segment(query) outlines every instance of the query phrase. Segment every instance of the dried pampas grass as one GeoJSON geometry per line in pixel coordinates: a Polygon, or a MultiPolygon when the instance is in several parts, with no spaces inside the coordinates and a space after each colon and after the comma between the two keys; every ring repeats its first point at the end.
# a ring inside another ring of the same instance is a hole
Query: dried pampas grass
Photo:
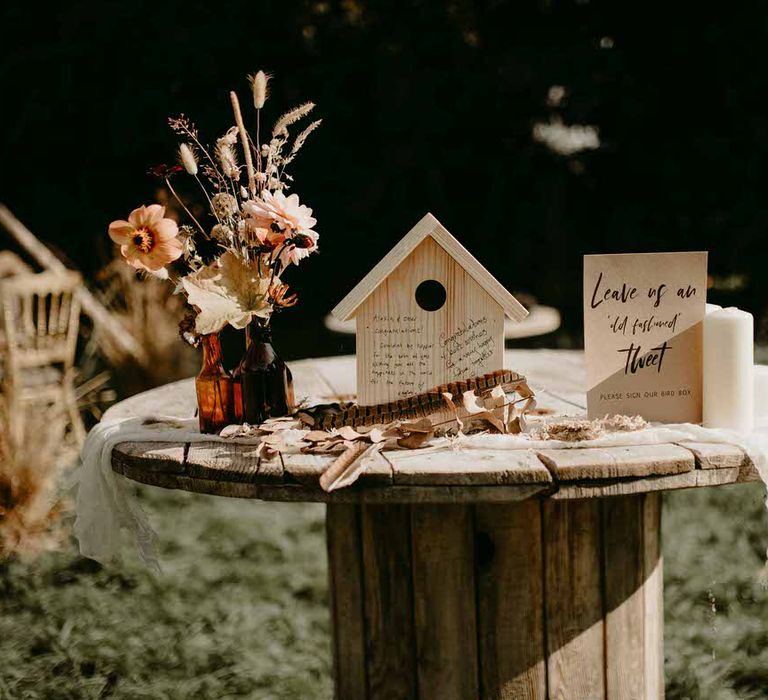
{"type": "Polygon", "coordinates": [[[0,404],[0,558],[15,556],[29,557],[58,548],[63,539],[63,533],[59,519],[63,506],[57,495],[57,477],[61,461],[60,447],[64,437],[66,421],[61,411],[55,407],[28,406],[18,410],[13,419],[21,422],[21,438],[17,443],[8,437],[11,433],[9,417],[4,405],[0,404]]]}

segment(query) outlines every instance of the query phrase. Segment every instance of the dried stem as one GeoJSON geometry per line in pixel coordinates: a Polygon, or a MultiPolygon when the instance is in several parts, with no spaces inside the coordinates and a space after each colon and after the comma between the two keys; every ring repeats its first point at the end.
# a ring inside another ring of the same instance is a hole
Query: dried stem
{"type": "Polygon", "coordinates": [[[195,179],[203,192],[208,202],[210,211],[211,211],[219,223],[221,223],[221,219],[215,209],[212,203],[210,196],[197,175],[194,175],[195,179]]]}
{"type": "Polygon", "coordinates": [[[240,137],[242,147],[244,152],[244,156],[251,195],[255,197],[256,187],[255,174],[249,144],[248,136],[244,124],[242,115],[239,104],[239,101],[235,92],[231,90],[230,96],[236,123],[240,137]]]}
{"type": "Polygon", "coordinates": [[[185,125],[180,125],[180,127],[195,144],[208,160],[216,176],[220,181],[224,181],[224,179],[217,165],[217,164],[208,151],[200,141],[195,132],[191,130],[185,125]]]}
{"type": "Polygon", "coordinates": [[[203,235],[208,239],[208,236],[204,229],[196,218],[191,212],[183,201],[178,195],[173,187],[170,182],[170,179],[166,177],[165,182],[168,188],[171,193],[187,214],[190,218],[197,226],[203,235]]]}
{"type": "Polygon", "coordinates": [[[256,122],[256,143],[257,165],[259,172],[262,171],[260,139],[260,117],[261,109],[257,109],[256,122]]]}

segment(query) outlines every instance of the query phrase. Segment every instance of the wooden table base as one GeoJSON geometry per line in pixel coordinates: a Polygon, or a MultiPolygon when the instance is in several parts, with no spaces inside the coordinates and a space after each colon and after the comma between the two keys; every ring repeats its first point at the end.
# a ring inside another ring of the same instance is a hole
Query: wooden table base
{"type": "Polygon", "coordinates": [[[339,700],[471,700],[636,698],[654,700],[664,697],[662,571],[660,544],[660,494],[651,493],[613,498],[467,505],[421,504],[408,505],[328,504],[327,528],[334,637],[336,696],[339,700]]]}

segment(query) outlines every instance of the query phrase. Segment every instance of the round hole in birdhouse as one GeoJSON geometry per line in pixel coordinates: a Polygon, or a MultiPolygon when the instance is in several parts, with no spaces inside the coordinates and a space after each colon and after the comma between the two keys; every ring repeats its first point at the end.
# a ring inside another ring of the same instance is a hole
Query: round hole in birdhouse
{"type": "Polygon", "coordinates": [[[430,279],[422,282],[417,286],[415,293],[415,299],[420,308],[432,312],[436,311],[443,307],[446,301],[447,296],[445,287],[438,281],[430,279]]]}

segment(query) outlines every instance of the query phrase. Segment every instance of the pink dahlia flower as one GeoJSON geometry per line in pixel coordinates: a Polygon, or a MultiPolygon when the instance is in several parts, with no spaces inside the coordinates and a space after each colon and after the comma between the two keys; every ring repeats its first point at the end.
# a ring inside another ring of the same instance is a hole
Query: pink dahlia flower
{"type": "Polygon", "coordinates": [[[274,223],[288,238],[297,233],[313,233],[312,228],[316,223],[316,219],[312,216],[312,209],[300,204],[298,195],[294,194],[287,196],[280,190],[273,193],[265,190],[261,193],[260,198],[244,203],[243,208],[249,218],[253,219],[259,228],[270,229],[274,223]]]}

